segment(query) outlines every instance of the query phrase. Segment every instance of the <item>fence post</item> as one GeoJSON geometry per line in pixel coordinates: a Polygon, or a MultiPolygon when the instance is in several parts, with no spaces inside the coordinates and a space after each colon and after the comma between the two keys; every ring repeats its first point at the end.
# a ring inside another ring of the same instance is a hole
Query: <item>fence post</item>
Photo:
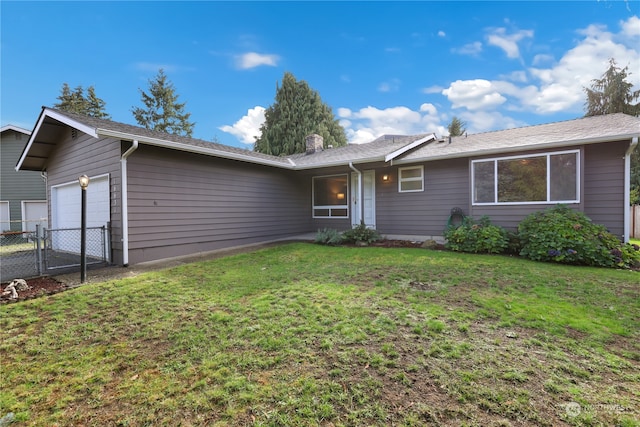
{"type": "Polygon", "coordinates": [[[40,250],[41,248],[41,232],[40,228],[41,226],[40,224],[36,224],[36,255],[37,271],[38,275],[43,275],[42,255],[40,250]]]}

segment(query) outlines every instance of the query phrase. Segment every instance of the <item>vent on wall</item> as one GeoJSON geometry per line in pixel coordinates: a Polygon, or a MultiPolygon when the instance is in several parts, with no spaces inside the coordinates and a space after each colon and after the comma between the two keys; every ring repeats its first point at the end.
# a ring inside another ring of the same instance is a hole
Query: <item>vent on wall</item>
{"type": "Polygon", "coordinates": [[[78,133],[77,129],[71,129],[71,135],[72,139],[78,138],[77,137],[78,133]]]}

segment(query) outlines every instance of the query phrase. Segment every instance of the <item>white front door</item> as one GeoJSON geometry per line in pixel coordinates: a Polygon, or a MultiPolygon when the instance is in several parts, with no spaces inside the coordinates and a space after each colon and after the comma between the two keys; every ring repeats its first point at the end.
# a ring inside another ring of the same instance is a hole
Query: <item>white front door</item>
{"type": "Polygon", "coordinates": [[[360,225],[364,214],[364,221],[366,226],[375,229],[376,225],[375,218],[375,170],[362,171],[362,178],[363,182],[362,193],[360,191],[359,175],[355,172],[351,174],[351,210],[352,226],[360,225]],[[363,199],[363,206],[361,206],[360,197],[363,199]]]}

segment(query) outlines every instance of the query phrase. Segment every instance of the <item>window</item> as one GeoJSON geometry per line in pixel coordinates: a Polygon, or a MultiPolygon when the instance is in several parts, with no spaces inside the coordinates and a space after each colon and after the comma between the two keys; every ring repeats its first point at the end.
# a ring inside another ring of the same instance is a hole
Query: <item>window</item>
{"type": "Polygon", "coordinates": [[[510,157],[472,161],[472,174],[473,204],[503,204],[542,203],[556,202],[558,203],[579,202],[579,154],[578,150],[562,152],[515,157],[510,157]]]}
{"type": "Polygon", "coordinates": [[[424,190],[423,166],[414,166],[412,167],[399,168],[398,171],[399,178],[398,180],[399,192],[416,192],[424,190]]]}
{"type": "Polygon", "coordinates": [[[313,177],[313,218],[348,218],[348,195],[347,191],[348,185],[348,180],[347,175],[335,175],[331,176],[313,177]]]}

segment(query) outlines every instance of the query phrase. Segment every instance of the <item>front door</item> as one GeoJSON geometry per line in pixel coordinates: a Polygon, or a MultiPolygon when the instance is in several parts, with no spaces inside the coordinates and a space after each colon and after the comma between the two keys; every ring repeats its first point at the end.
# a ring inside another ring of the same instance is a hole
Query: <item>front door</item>
{"type": "Polygon", "coordinates": [[[355,173],[351,173],[351,210],[352,226],[358,226],[363,218],[366,226],[375,229],[376,225],[375,218],[375,170],[362,171],[362,181],[363,179],[362,194],[360,190],[359,174],[355,173]],[[363,206],[361,206],[360,197],[363,199],[363,206]]]}

